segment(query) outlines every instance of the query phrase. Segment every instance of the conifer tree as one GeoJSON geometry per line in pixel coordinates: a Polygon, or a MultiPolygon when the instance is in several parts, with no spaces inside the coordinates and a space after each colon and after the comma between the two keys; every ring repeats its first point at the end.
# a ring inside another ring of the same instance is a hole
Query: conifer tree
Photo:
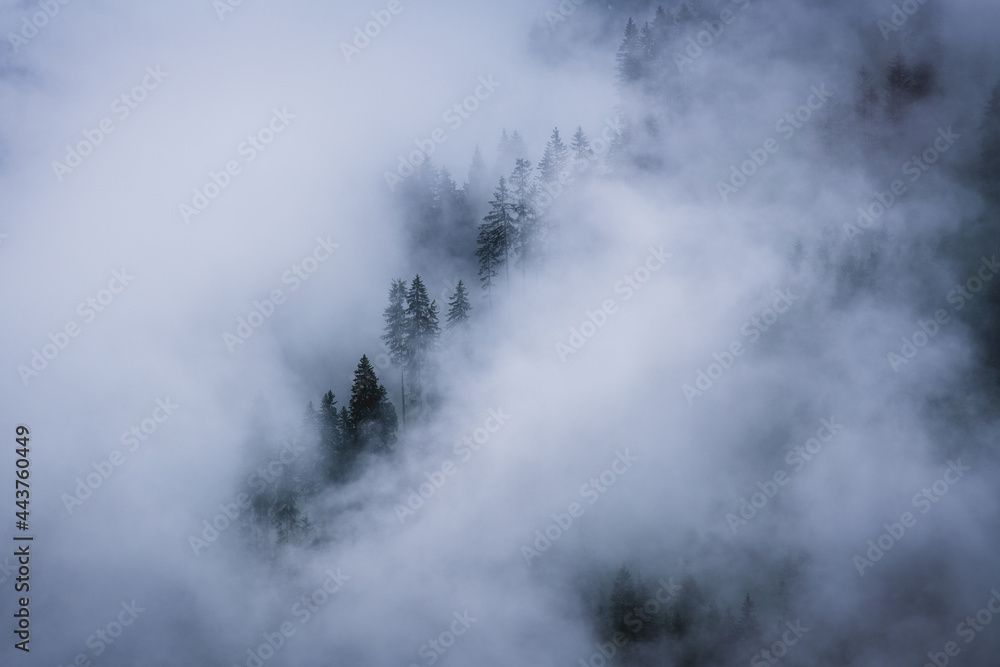
{"type": "Polygon", "coordinates": [[[699,12],[697,8],[691,4],[690,0],[683,0],[677,10],[677,23],[683,26],[688,23],[695,21],[698,17],[699,12]]]}
{"type": "Polygon", "coordinates": [[[489,179],[488,172],[478,144],[474,151],[471,164],[469,169],[468,180],[464,189],[467,201],[472,202],[477,202],[481,199],[485,200],[488,195],[488,185],[489,179]]]}
{"type": "Polygon", "coordinates": [[[886,116],[890,123],[897,127],[902,121],[906,107],[912,100],[915,88],[912,72],[901,53],[897,53],[890,62],[887,68],[887,75],[885,87],[886,93],[886,116]]]}
{"type": "Polygon", "coordinates": [[[581,126],[578,127],[572,138],[571,146],[573,157],[576,161],[589,160],[593,158],[593,152],[589,140],[586,135],[581,126]]]}
{"type": "Polygon", "coordinates": [[[559,177],[566,169],[569,154],[568,150],[561,140],[559,133],[558,128],[554,128],[538,166],[543,182],[551,184],[558,181],[559,177]]]}
{"type": "Polygon", "coordinates": [[[512,159],[515,159],[519,157],[525,157],[527,154],[527,149],[523,138],[517,130],[516,130],[511,134],[508,146],[508,151],[512,159]]]}
{"type": "Polygon", "coordinates": [[[643,71],[648,71],[648,65],[652,62],[655,47],[654,42],[654,38],[651,24],[647,20],[640,29],[639,34],[639,56],[643,71]]]}
{"type": "Polygon", "coordinates": [[[407,365],[410,377],[411,395],[419,404],[423,405],[424,376],[429,355],[435,346],[440,333],[436,302],[430,300],[426,288],[418,274],[414,278],[406,295],[405,324],[407,365]]]}
{"type": "MultiPolygon", "coordinates": [[[[539,254],[543,236],[537,208],[537,187],[532,175],[532,166],[530,161],[518,158],[510,178],[515,248],[523,274],[529,265],[535,263],[539,254]]],[[[565,146],[561,149],[565,154],[565,146]]]]}
{"type": "Polygon", "coordinates": [[[336,399],[332,391],[328,391],[322,398],[318,417],[320,430],[320,446],[326,469],[327,477],[332,480],[338,478],[340,472],[343,438],[336,399]]]}
{"type": "Polygon", "coordinates": [[[626,25],[623,40],[616,55],[618,79],[623,86],[635,82],[642,76],[642,47],[639,29],[630,16],[626,25]]]}
{"type": "Polygon", "coordinates": [[[459,280],[454,293],[449,303],[449,309],[446,319],[446,329],[451,330],[468,324],[469,316],[472,307],[468,299],[468,294],[462,280],[459,280]]]}
{"type": "Polygon", "coordinates": [[[635,583],[630,570],[623,564],[618,571],[612,585],[611,597],[606,622],[607,630],[611,633],[628,630],[624,622],[624,617],[633,607],[635,595],[635,583]]]}
{"type": "Polygon", "coordinates": [[[391,448],[395,440],[397,421],[395,410],[388,398],[386,390],[379,382],[374,369],[366,355],[363,355],[355,372],[347,416],[349,432],[351,436],[350,447],[345,458],[346,465],[352,465],[360,453],[371,443],[382,447],[391,448]]]}
{"type": "Polygon", "coordinates": [[[627,117],[622,123],[622,130],[611,139],[605,161],[607,167],[611,173],[619,177],[628,177],[632,171],[632,165],[629,151],[632,140],[632,129],[627,117]]]}
{"type": "Polygon", "coordinates": [[[492,313],[492,294],[494,282],[502,266],[506,272],[507,283],[509,291],[509,274],[508,259],[513,247],[515,227],[513,209],[505,178],[501,176],[491,204],[491,210],[479,227],[479,235],[477,239],[477,256],[479,260],[479,274],[483,287],[486,291],[492,313]]]}
{"type": "Polygon", "coordinates": [[[400,373],[400,381],[402,425],[404,435],[406,429],[405,396],[405,376],[408,363],[407,339],[406,286],[405,281],[397,279],[392,282],[389,293],[389,304],[384,312],[385,332],[380,338],[385,342],[390,362],[400,373]]]}
{"type": "Polygon", "coordinates": [[[301,532],[304,527],[304,518],[298,506],[300,501],[299,485],[291,468],[285,465],[276,481],[271,520],[277,532],[277,545],[283,545],[288,543],[301,532]]]}
{"type": "Polygon", "coordinates": [[[524,141],[519,132],[515,130],[508,136],[504,130],[498,149],[498,157],[495,174],[504,174],[508,172],[512,169],[517,158],[524,158],[527,154],[527,149],[524,141]]]}
{"type": "Polygon", "coordinates": [[[672,32],[676,29],[676,24],[672,16],[667,13],[662,6],[658,6],[655,12],[650,31],[651,47],[651,56],[654,63],[667,51],[672,32]]]}
{"type": "Polygon", "coordinates": [[[739,624],[739,630],[742,637],[746,639],[754,639],[759,633],[759,624],[756,615],[756,608],[748,592],[741,606],[739,624]]]}

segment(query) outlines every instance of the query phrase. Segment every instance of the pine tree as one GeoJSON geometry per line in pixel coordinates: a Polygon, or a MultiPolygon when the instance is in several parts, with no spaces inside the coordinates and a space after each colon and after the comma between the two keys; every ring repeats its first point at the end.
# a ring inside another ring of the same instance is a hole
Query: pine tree
{"type": "Polygon", "coordinates": [[[504,130],[498,149],[498,158],[495,170],[494,175],[504,174],[509,172],[513,167],[516,159],[527,157],[527,150],[525,142],[519,132],[515,130],[508,136],[504,130]]]}
{"type": "Polygon", "coordinates": [[[622,565],[618,571],[612,585],[612,589],[606,622],[606,630],[609,635],[615,632],[630,632],[624,621],[625,617],[635,607],[635,583],[631,573],[626,566],[622,565]]]}
{"type": "Polygon", "coordinates": [[[672,16],[668,15],[662,6],[658,6],[655,12],[650,31],[651,47],[650,53],[653,61],[656,62],[667,49],[672,33],[676,28],[676,24],[672,16]]]}
{"type": "Polygon", "coordinates": [[[577,161],[589,160],[593,158],[593,152],[589,140],[583,130],[579,125],[573,136],[571,144],[573,158],[577,161]]]}
{"type": "Polygon", "coordinates": [[[542,181],[549,184],[557,182],[560,176],[565,172],[568,161],[569,151],[563,143],[559,134],[558,128],[555,128],[547,144],[541,160],[537,166],[541,174],[542,181]]]}
{"type": "Polygon", "coordinates": [[[327,477],[332,480],[338,478],[340,473],[343,437],[335,396],[332,391],[328,391],[322,398],[318,417],[320,430],[320,447],[326,468],[327,477]]]}
{"type": "Polygon", "coordinates": [[[405,393],[405,377],[408,360],[407,324],[406,307],[406,285],[404,280],[397,279],[392,282],[389,293],[389,304],[384,312],[385,332],[381,337],[386,345],[390,362],[400,373],[400,385],[403,434],[406,430],[405,393]]]}
{"type": "Polygon", "coordinates": [[[488,194],[488,172],[480,150],[478,144],[474,151],[468,175],[468,180],[464,189],[468,201],[475,202],[485,198],[488,194]]]}
{"type": "Polygon", "coordinates": [[[505,128],[503,128],[500,139],[498,143],[498,154],[503,155],[507,152],[509,145],[510,140],[505,128]]]}
{"type": "Polygon", "coordinates": [[[632,171],[632,164],[629,151],[632,140],[632,129],[627,117],[621,124],[623,129],[611,139],[605,161],[607,167],[611,173],[619,177],[628,177],[632,171]]]}
{"type": "Polygon", "coordinates": [[[886,115],[891,124],[898,126],[903,120],[905,109],[912,101],[915,88],[912,72],[901,53],[897,53],[890,62],[887,68],[887,77],[885,86],[886,94],[886,115]]]}
{"type": "Polygon", "coordinates": [[[388,398],[386,389],[379,383],[374,369],[366,355],[363,355],[355,372],[347,416],[349,432],[352,436],[351,443],[352,447],[347,453],[345,464],[350,465],[356,462],[357,457],[371,442],[383,447],[391,448],[395,440],[397,421],[395,410],[388,398]]]}
{"type": "Polygon", "coordinates": [[[517,159],[519,157],[525,157],[527,154],[527,150],[525,142],[519,132],[516,129],[511,135],[508,147],[508,152],[513,159],[517,159]]]}
{"type": "Polygon", "coordinates": [[[677,10],[677,20],[678,24],[683,25],[695,21],[698,17],[698,12],[696,8],[692,7],[691,3],[687,0],[683,0],[677,10]]]}
{"type": "Polygon", "coordinates": [[[618,79],[623,86],[637,81],[642,76],[642,47],[639,29],[630,16],[626,25],[623,40],[616,55],[618,79]]]}
{"type": "Polygon", "coordinates": [[[405,328],[407,366],[410,377],[411,395],[419,404],[423,405],[424,376],[429,355],[435,346],[440,333],[436,303],[430,300],[426,288],[418,274],[414,278],[406,295],[405,328]]]}
{"type": "Polygon", "coordinates": [[[492,297],[493,283],[501,267],[505,268],[507,283],[509,291],[509,271],[508,260],[514,244],[514,218],[513,207],[507,187],[505,178],[501,175],[491,203],[491,212],[484,217],[484,222],[479,226],[478,247],[476,255],[479,259],[479,274],[483,287],[487,292],[487,296],[492,313],[492,297]]]}
{"type": "Polygon", "coordinates": [[[648,71],[648,66],[653,60],[655,48],[653,30],[651,24],[647,20],[640,29],[639,36],[639,53],[641,60],[643,71],[648,71]]]}
{"type": "Polygon", "coordinates": [[[449,303],[449,309],[446,319],[446,329],[451,330],[459,327],[468,325],[469,315],[472,307],[468,299],[468,294],[462,280],[459,280],[454,293],[449,303]]]}
{"type": "Polygon", "coordinates": [[[299,486],[291,468],[284,466],[275,484],[274,502],[271,513],[271,520],[277,531],[277,545],[286,545],[303,530],[304,524],[304,517],[299,508],[300,497],[299,486]]]}
{"type": "MultiPolygon", "coordinates": [[[[510,178],[514,236],[514,250],[517,254],[522,273],[526,273],[528,265],[535,263],[540,252],[542,237],[541,223],[537,209],[537,186],[533,178],[531,161],[519,158],[516,163],[510,178]]],[[[565,153],[565,147],[561,148],[565,153]]]]}
{"type": "Polygon", "coordinates": [[[303,431],[310,434],[319,436],[321,427],[320,418],[312,401],[308,401],[308,402],[303,415],[302,424],[303,431]]]}
{"type": "Polygon", "coordinates": [[[741,636],[745,639],[754,639],[758,635],[760,630],[758,621],[756,615],[756,608],[748,592],[741,606],[741,612],[739,622],[739,631],[741,636]]]}

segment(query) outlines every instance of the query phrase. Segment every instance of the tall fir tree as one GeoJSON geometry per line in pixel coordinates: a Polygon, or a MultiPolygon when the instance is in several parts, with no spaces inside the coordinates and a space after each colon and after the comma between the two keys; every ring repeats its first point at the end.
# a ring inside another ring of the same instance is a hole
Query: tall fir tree
{"type": "Polygon", "coordinates": [[[498,148],[498,157],[494,173],[494,177],[499,175],[508,173],[513,167],[516,159],[527,157],[527,148],[523,138],[518,131],[514,131],[508,136],[504,129],[498,148]]]}
{"type": "Polygon", "coordinates": [[[411,396],[421,407],[424,403],[425,376],[430,354],[434,348],[440,332],[436,302],[429,299],[428,293],[419,275],[414,278],[406,295],[405,324],[407,364],[410,377],[411,396]]]}
{"type": "Polygon", "coordinates": [[[580,161],[592,159],[594,155],[588,138],[580,125],[573,136],[571,143],[572,155],[575,160],[580,161]]]}
{"type": "Polygon", "coordinates": [[[657,62],[667,51],[672,34],[676,28],[676,24],[672,15],[668,14],[662,6],[658,6],[655,12],[650,31],[651,39],[651,54],[653,62],[657,62]]]}
{"type": "Polygon", "coordinates": [[[609,602],[604,620],[605,632],[608,637],[616,633],[621,633],[634,640],[633,631],[628,625],[626,616],[637,606],[637,589],[636,582],[627,566],[623,565],[618,571],[613,582],[609,602]]]}
{"type": "Polygon", "coordinates": [[[470,314],[472,307],[468,297],[468,293],[464,285],[462,280],[459,280],[454,293],[449,302],[449,309],[446,318],[446,329],[451,330],[468,325],[470,314]]]}
{"type": "Polygon", "coordinates": [[[329,390],[322,398],[318,417],[320,430],[320,445],[327,478],[331,480],[340,478],[343,450],[343,437],[337,405],[337,401],[333,392],[329,390]]]}
{"type": "Polygon", "coordinates": [[[689,0],[682,0],[682,1],[676,11],[676,19],[678,24],[683,26],[697,20],[699,13],[697,6],[692,4],[689,0]]]}
{"type": "Polygon", "coordinates": [[[371,445],[391,449],[395,441],[397,425],[396,413],[385,388],[379,382],[374,369],[367,356],[363,355],[355,372],[347,416],[350,445],[344,458],[347,466],[351,466],[356,462],[358,455],[371,445]]]}
{"type": "Polygon", "coordinates": [[[492,299],[494,280],[497,276],[500,268],[505,268],[507,286],[509,291],[509,258],[515,239],[513,206],[507,186],[505,177],[501,176],[491,204],[491,209],[480,226],[477,242],[477,254],[480,266],[479,274],[489,302],[492,314],[492,299]]]}
{"type": "Polygon", "coordinates": [[[642,66],[643,62],[641,37],[639,29],[630,16],[626,25],[623,39],[616,56],[617,64],[617,73],[619,84],[627,85],[638,81],[642,74],[642,66]]]}
{"type": "Polygon", "coordinates": [[[558,128],[554,128],[538,166],[541,175],[542,181],[549,184],[557,182],[567,167],[569,152],[560,137],[558,128]]]}
{"type": "Polygon", "coordinates": [[[528,266],[537,263],[544,237],[537,205],[538,186],[534,181],[531,162],[519,157],[510,178],[512,210],[514,220],[513,225],[514,250],[518,257],[518,262],[522,269],[522,274],[526,273],[528,266]]]}
{"type": "Polygon", "coordinates": [[[468,178],[464,191],[466,198],[470,203],[485,200],[489,193],[489,174],[484,160],[478,145],[475,148],[469,169],[468,178]]]}
{"type": "Polygon", "coordinates": [[[385,310],[383,316],[385,323],[385,331],[381,338],[385,343],[390,361],[400,373],[400,388],[402,419],[402,429],[405,436],[406,428],[406,406],[405,378],[408,362],[406,298],[406,283],[401,279],[395,279],[391,284],[389,294],[389,304],[385,310]]]}
{"type": "Polygon", "coordinates": [[[885,114],[888,120],[894,127],[900,125],[904,117],[906,108],[913,100],[915,85],[913,78],[913,73],[901,52],[897,52],[888,64],[885,88],[886,96],[885,114]]]}
{"type": "Polygon", "coordinates": [[[756,639],[760,631],[759,623],[756,614],[756,607],[748,592],[741,606],[739,622],[739,632],[743,639],[750,640],[756,639]]]}

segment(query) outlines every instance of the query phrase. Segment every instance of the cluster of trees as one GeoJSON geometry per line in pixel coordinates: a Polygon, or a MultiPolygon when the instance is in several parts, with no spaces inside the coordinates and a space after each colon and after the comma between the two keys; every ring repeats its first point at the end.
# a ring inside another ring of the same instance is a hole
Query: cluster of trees
{"type": "MultiPolygon", "coordinates": [[[[501,163],[511,156],[515,162],[509,174],[500,176],[489,205],[490,209],[478,227],[476,256],[478,260],[478,274],[488,302],[492,306],[494,287],[502,269],[505,283],[509,288],[511,263],[520,269],[523,275],[540,264],[546,254],[551,220],[547,210],[556,190],[553,186],[565,178],[570,170],[571,151],[562,140],[558,128],[554,128],[537,167],[537,176],[530,160],[524,157],[524,144],[516,131],[509,139],[504,131],[500,144],[501,163]]],[[[578,128],[572,142],[572,157],[580,159],[593,155],[589,141],[582,129],[578,128]]]]}
{"type": "MultiPolygon", "coordinates": [[[[397,435],[397,418],[395,409],[367,356],[363,354],[355,371],[348,405],[338,408],[338,402],[332,390],[323,395],[318,409],[309,401],[298,433],[284,435],[284,445],[277,451],[266,451],[258,456],[257,471],[249,477],[242,490],[250,498],[250,509],[240,517],[243,537],[257,553],[272,556],[286,544],[304,544],[315,537],[315,525],[304,508],[311,499],[331,485],[347,482],[359,468],[366,455],[379,455],[393,451],[397,435]]],[[[261,424],[256,439],[271,440],[277,439],[266,425],[261,424]]]]}
{"type": "MultiPolygon", "coordinates": [[[[767,630],[759,620],[757,606],[749,593],[745,594],[736,611],[728,604],[721,609],[716,600],[702,589],[691,575],[684,577],[676,587],[661,580],[651,585],[623,564],[594,608],[595,633],[602,643],[611,642],[625,655],[641,664],[660,664],[664,658],[671,658],[670,664],[690,665],[727,664],[736,656],[748,657],[762,646],[768,638],[767,630]]],[[[778,618],[773,619],[775,628],[792,619],[788,590],[797,576],[797,568],[787,559],[781,566],[773,601],[778,618]]]]}
{"type": "MultiPolygon", "coordinates": [[[[583,127],[578,127],[568,145],[555,127],[536,166],[528,158],[528,149],[520,133],[502,130],[494,168],[488,168],[478,147],[474,151],[466,183],[459,189],[447,169],[436,167],[430,159],[421,164],[399,190],[416,260],[430,272],[442,266],[450,267],[460,275],[477,274],[490,312],[498,289],[509,288],[511,265],[524,277],[541,267],[550,251],[555,223],[551,205],[577,170],[581,171],[597,158],[583,127]]],[[[604,163],[609,169],[618,153],[618,137],[614,137],[604,163]]]]}
{"type": "MultiPolygon", "coordinates": [[[[552,246],[556,222],[551,204],[578,165],[596,159],[585,131],[578,127],[568,147],[555,127],[536,166],[528,158],[527,144],[519,133],[502,131],[494,167],[488,168],[478,146],[473,155],[466,183],[460,188],[447,171],[425,160],[400,189],[415,262],[445,268],[452,275],[477,275],[490,313],[500,288],[510,286],[512,264],[523,278],[542,265],[552,246]]],[[[301,509],[303,500],[328,485],[349,480],[366,453],[391,452],[397,438],[397,413],[367,356],[362,356],[354,375],[349,404],[339,408],[332,390],[323,395],[318,409],[309,403],[304,423],[317,442],[321,460],[314,470],[297,470],[294,465],[253,493],[253,521],[278,544],[308,533],[310,524],[301,509]]],[[[615,137],[604,160],[603,174],[622,175],[633,169],[655,169],[657,164],[628,146],[634,134],[628,122],[631,93],[663,99],[674,109],[683,104],[683,68],[675,59],[676,52],[706,16],[696,1],[687,0],[656,9],[652,19],[639,25],[629,17],[616,55],[618,80],[623,94],[625,130],[615,137]]],[[[835,112],[851,115],[836,131],[835,143],[843,146],[851,135],[872,152],[892,149],[909,118],[911,107],[941,91],[932,58],[907,59],[900,52],[879,66],[858,68],[853,101],[835,112]]],[[[382,338],[392,365],[399,372],[401,423],[405,434],[408,410],[425,416],[434,404],[434,357],[442,331],[436,304],[419,274],[408,284],[399,278],[390,284],[382,338]]],[[[986,218],[1000,209],[1000,82],[992,90],[979,129],[980,150],[970,177],[990,205],[986,218]]],[[[835,253],[835,239],[824,240],[811,252],[797,241],[791,259],[797,265],[810,258],[841,274],[850,290],[857,290],[874,276],[884,235],[877,228],[865,237],[869,247],[861,258],[835,253]]],[[[697,606],[697,615],[681,606],[659,626],[664,636],[684,636],[687,628],[700,627],[736,638],[747,620],[697,606]]],[[[1000,369],[1000,305],[1000,297],[986,296],[977,303],[987,345],[1000,369]]],[[[459,280],[449,300],[444,332],[456,331],[467,325],[474,311],[465,281],[459,280]]],[[[641,585],[623,576],[619,586],[619,600],[643,596],[641,585]]],[[[642,123],[646,136],[655,134],[659,117],[642,123]]],[[[616,603],[610,605],[607,620],[619,617],[616,603]]],[[[646,104],[655,116],[658,106],[646,104]]],[[[605,628],[620,625],[621,618],[605,628]]]]}
{"type": "Polygon", "coordinates": [[[698,2],[686,0],[666,9],[662,6],[658,6],[651,21],[645,21],[640,28],[630,16],[625,26],[623,39],[617,53],[617,71],[619,83],[623,85],[642,83],[649,92],[664,92],[663,84],[669,80],[665,77],[682,72],[690,57],[682,47],[692,28],[703,29],[702,21],[705,14],[698,2]]]}
{"type": "MultiPolygon", "coordinates": [[[[407,403],[422,410],[427,406],[426,390],[432,378],[432,354],[436,348],[441,332],[436,301],[430,299],[426,288],[418,273],[409,286],[401,279],[393,280],[389,290],[389,303],[383,314],[385,326],[382,338],[392,365],[400,372],[400,402],[403,418],[403,427],[405,432],[407,403]]],[[[468,325],[472,308],[464,282],[460,279],[449,302],[449,309],[446,316],[446,330],[453,331],[468,325]]]]}

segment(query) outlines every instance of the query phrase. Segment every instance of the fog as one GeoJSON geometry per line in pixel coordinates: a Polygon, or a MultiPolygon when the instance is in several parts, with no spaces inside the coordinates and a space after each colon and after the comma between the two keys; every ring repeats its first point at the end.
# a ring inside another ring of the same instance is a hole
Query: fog
{"type": "Polygon", "coordinates": [[[0,253],[4,503],[10,513],[0,524],[4,665],[707,665],[988,665],[1000,646],[992,605],[1000,605],[997,388],[996,172],[982,166],[1000,147],[983,116],[1000,74],[999,7],[988,2],[915,3],[897,26],[893,4],[750,0],[691,3],[699,13],[639,80],[623,84],[617,56],[627,21],[653,22],[657,3],[262,2],[225,0],[126,6],[92,0],[4,3],[0,70],[0,253]],[[542,197],[547,230],[543,259],[501,268],[490,293],[481,288],[475,243],[500,175],[512,171],[498,139],[518,131],[535,169],[555,127],[567,146],[579,125],[595,155],[542,197]],[[393,443],[366,447],[343,478],[324,478],[323,437],[302,415],[329,390],[347,407],[360,356],[369,358],[400,422],[393,443]],[[458,279],[468,288],[472,311],[467,325],[443,333],[402,416],[400,371],[382,341],[390,284],[420,274],[444,324],[458,279]],[[899,118],[858,120],[858,68],[868,67],[885,105],[885,69],[897,54],[912,65],[913,90],[899,118]],[[272,475],[295,485],[296,538],[279,538],[248,517],[247,493],[272,475]],[[638,633],[618,642],[604,625],[623,565],[638,581],[637,602],[657,601],[638,633]],[[428,172],[407,162],[415,150],[447,170],[462,196],[428,223],[419,190],[428,172]],[[30,429],[30,530],[15,528],[16,427],[30,429]],[[30,535],[30,591],[16,591],[18,536],[30,535]],[[17,612],[30,609],[30,652],[17,649],[17,612]],[[466,185],[477,146],[485,163],[486,183],[466,185]],[[739,614],[748,594],[755,604],[754,628],[739,614]]]}

